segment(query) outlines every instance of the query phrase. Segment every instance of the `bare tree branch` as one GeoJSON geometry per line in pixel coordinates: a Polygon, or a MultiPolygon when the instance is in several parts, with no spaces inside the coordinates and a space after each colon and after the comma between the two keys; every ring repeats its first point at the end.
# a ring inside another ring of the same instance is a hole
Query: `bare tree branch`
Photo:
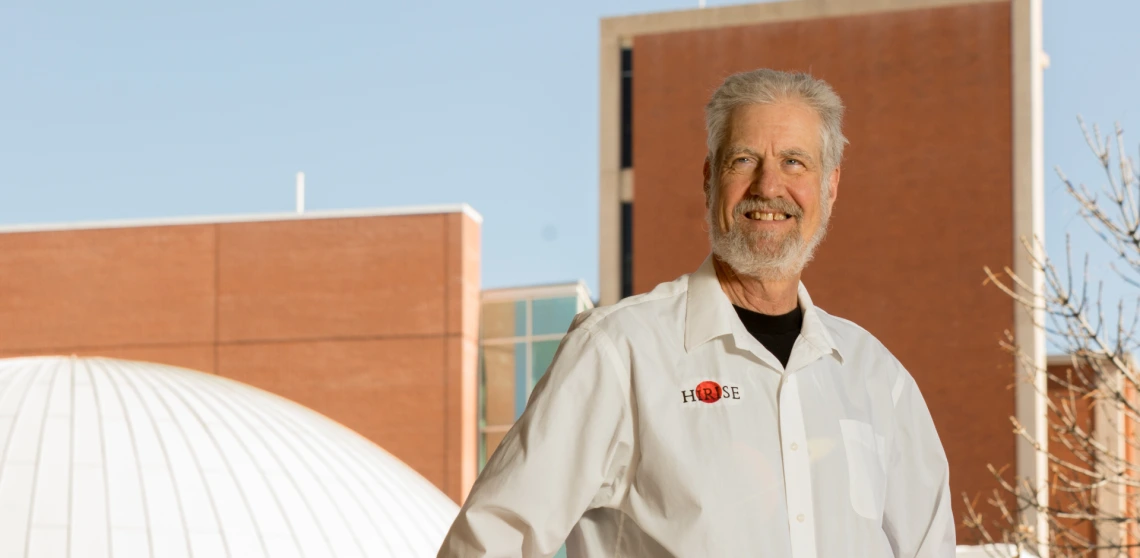
{"type": "MultiPolygon", "coordinates": [[[[1048,445],[1037,439],[1015,417],[1011,417],[1013,432],[1047,460],[1049,473],[1046,504],[1042,504],[1040,489],[1027,479],[1009,477],[1009,467],[988,466],[998,488],[984,502],[993,512],[982,514],[978,496],[963,495],[967,510],[964,523],[993,556],[1007,556],[1005,544],[1018,556],[1031,556],[1039,541],[1044,541],[1052,557],[1128,556],[1140,550],[1140,465],[1132,456],[1140,453],[1140,429],[1140,404],[1140,376],[1133,365],[1132,353],[1138,345],[1137,329],[1140,325],[1140,297],[1114,303],[1115,321],[1106,320],[1102,281],[1091,281],[1089,257],[1085,254],[1079,269],[1073,263],[1071,240],[1066,237],[1064,266],[1060,270],[1046,255],[1041,238],[1020,240],[1034,268],[1044,276],[1044,291],[1036,291],[1033,283],[1005,267],[1000,274],[985,266],[985,284],[992,284],[1016,302],[1046,334],[1051,344],[1069,355],[1068,367],[1041,370],[1008,331],[1001,346],[1011,353],[1027,378],[1047,403],[1048,445]],[[1026,520],[1029,510],[1044,518],[1048,533],[1036,533],[1037,527],[1026,520]],[[1049,379],[1044,390],[1031,380],[1041,373],[1049,379]]],[[[1123,129],[1118,124],[1110,136],[1077,118],[1086,142],[1104,171],[1107,182],[1096,195],[1086,185],[1074,183],[1059,168],[1056,173],[1078,205],[1078,213],[1116,258],[1110,268],[1130,285],[1140,287],[1140,182],[1133,159],[1126,155],[1123,129]]]]}

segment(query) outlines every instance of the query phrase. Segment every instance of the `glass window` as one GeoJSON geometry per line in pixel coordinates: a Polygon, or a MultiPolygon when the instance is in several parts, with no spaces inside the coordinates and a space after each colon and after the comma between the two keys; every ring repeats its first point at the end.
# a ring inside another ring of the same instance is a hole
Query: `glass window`
{"type": "Polygon", "coordinates": [[[527,318],[527,301],[524,300],[515,302],[515,323],[514,336],[519,337],[523,337],[528,335],[527,329],[528,325],[527,318]]]}
{"type": "Polygon", "coordinates": [[[537,383],[540,378],[544,375],[551,364],[561,342],[560,340],[549,340],[545,341],[537,341],[532,344],[532,369],[533,379],[532,383],[537,383]]]}
{"type": "Polygon", "coordinates": [[[485,451],[486,459],[488,462],[502,441],[506,434],[506,430],[498,431],[488,432],[484,434],[485,438],[485,451]]]}
{"type": "Polygon", "coordinates": [[[483,347],[483,357],[485,426],[511,425],[515,419],[516,350],[514,344],[490,344],[483,347]]]}
{"type": "Polygon", "coordinates": [[[633,148],[632,123],[633,119],[632,114],[633,95],[632,84],[633,77],[632,64],[632,48],[621,48],[620,83],[620,153],[621,169],[632,168],[633,164],[632,154],[633,148]]]}
{"type": "Polygon", "coordinates": [[[480,345],[479,354],[479,358],[477,406],[477,470],[481,472],[486,462],[486,457],[485,452],[486,448],[484,430],[486,415],[486,392],[485,369],[483,365],[484,352],[480,345]]]}
{"type": "Polygon", "coordinates": [[[534,300],[532,304],[533,312],[533,335],[565,334],[578,311],[578,301],[576,297],[562,297],[564,298],[540,299],[534,300]]]}
{"type": "Polygon", "coordinates": [[[518,342],[513,345],[515,357],[515,413],[512,421],[520,417],[525,408],[530,392],[531,385],[528,380],[527,371],[528,360],[527,357],[527,342],[518,342]]]}
{"type": "MultiPolygon", "coordinates": [[[[582,302],[577,295],[569,294],[536,300],[523,298],[511,301],[487,302],[481,305],[478,462],[480,471],[493,454],[509,429],[525,409],[534,386],[548,370],[565,334],[582,304],[589,306],[589,301],[582,302]]],[[[564,549],[557,556],[565,556],[564,549]]]]}
{"type": "MultiPolygon", "coordinates": [[[[487,303],[482,306],[482,335],[484,339],[507,338],[516,336],[516,302],[502,302],[500,303],[487,303]]],[[[525,318],[522,325],[525,329],[525,318]]]]}
{"type": "Polygon", "coordinates": [[[632,201],[621,203],[620,222],[621,236],[620,240],[621,258],[620,282],[621,286],[621,298],[625,298],[633,295],[633,225],[632,221],[633,217],[632,201]]]}

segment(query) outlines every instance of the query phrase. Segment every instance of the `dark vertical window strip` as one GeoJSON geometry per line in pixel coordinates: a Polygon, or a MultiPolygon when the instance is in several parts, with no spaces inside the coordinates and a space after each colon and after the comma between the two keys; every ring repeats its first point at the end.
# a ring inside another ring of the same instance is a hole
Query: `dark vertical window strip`
{"type": "Polygon", "coordinates": [[[624,47],[621,52],[621,114],[620,119],[621,133],[621,169],[632,168],[632,56],[632,50],[624,47]]]}
{"type": "Polygon", "coordinates": [[[632,274],[633,270],[632,247],[632,238],[633,230],[632,223],[633,213],[632,202],[623,202],[621,205],[621,297],[624,298],[633,295],[633,289],[632,274]]]}
{"type": "MultiPolygon", "coordinates": [[[[621,52],[621,87],[620,128],[621,169],[631,169],[633,165],[632,152],[632,48],[623,48],[621,52]]],[[[632,200],[621,200],[621,259],[620,278],[621,298],[633,295],[632,220],[633,215],[632,206],[632,200]]]]}

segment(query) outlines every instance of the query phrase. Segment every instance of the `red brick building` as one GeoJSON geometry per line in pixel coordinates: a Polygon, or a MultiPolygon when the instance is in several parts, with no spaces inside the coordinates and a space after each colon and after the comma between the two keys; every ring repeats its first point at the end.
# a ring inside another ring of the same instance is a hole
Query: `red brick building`
{"type": "Polygon", "coordinates": [[[1015,362],[998,344],[1008,330],[1042,367],[1045,363],[1044,338],[1010,299],[991,286],[983,286],[983,267],[1011,269],[1038,282],[1018,239],[1043,234],[1040,5],[1037,0],[807,0],[627,16],[603,20],[601,25],[600,232],[601,303],[605,305],[696,269],[708,252],[701,170],[706,151],[703,108],[715,88],[730,74],[762,67],[809,72],[830,82],[846,103],[845,132],[849,139],[830,233],[804,277],[814,301],[829,312],[855,321],[883,341],[918,379],[949,455],[956,516],[963,516],[959,495],[987,492],[996,485],[985,465],[1013,465],[1021,476],[1044,479],[1044,462],[1012,437],[1008,416],[1015,415],[1044,437],[1044,401],[1029,385],[1012,388],[1015,362]]]}
{"type": "Polygon", "coordinates": [[[229,377],[297,401],[357,431],[404,461],[458,502],[463,499],[475,476],[480,230],[481,217],[467,206],[410,209],[0,228],[0,357],[55,354],[95,355],[171,364],[229,377]]]}
{"type": "MultiPolygon", "coordinates": [[[[881,339],[917,377],[949,454],[954,494],[987,492],[995,485],[985,466],[1012,464],[1019,474],[1044,480],[1044,463],[1011,435],[1007,416],[1014,415],[1043,435],[1044,399],[1027,386],[1013,387],[1014,361],[997,346],[1006,330],[1044,367],[1044,340],[1012,302],[983,281],[982,267],[1010,268],[1037,281],[1019,247],[1019,238],[1042,233],[1040,0],[801,0],[603,19],[600,37],[600,296],[604,305],[695,269],[707,252],[701,171],[704,155],[703,105],[729,73],[761,67],[808,71],[831,82],[847,104],[846,134],[850,138],[830,235],[804,277],[815,301],[831,313],[854,320],[881,339]]],[[[297,401],[361,433],[416,469],[459,502],[475,477],[476,463],[480,218],[468,207],[0,228],[0,357],[39,354],[99,355],[172,364],[231,377],[297,401]]]]}

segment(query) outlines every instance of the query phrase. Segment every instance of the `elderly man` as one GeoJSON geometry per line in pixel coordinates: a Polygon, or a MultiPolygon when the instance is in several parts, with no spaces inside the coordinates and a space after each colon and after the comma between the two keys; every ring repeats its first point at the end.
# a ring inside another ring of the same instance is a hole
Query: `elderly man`
{"type": "Polygon", "coordinates": [[[913,378],[881,343],[855,323],[829,315],[813,304],[799,276],[824,236],[837,195],[844,138],[841,128],[843,105],[829,85],[808,75],[761,70],[731,76],[716,90],[706,108],[708,152],[703,174],[712,254],[695,273],[578,317],[524,412],[478,479],[440,551],[440,557],[551,556],[565,540],[571,557],[760,557],[825,558],[950,557],[955,554],[955,527],[951,511],[947,461],[928,409],[913,378]]]}

